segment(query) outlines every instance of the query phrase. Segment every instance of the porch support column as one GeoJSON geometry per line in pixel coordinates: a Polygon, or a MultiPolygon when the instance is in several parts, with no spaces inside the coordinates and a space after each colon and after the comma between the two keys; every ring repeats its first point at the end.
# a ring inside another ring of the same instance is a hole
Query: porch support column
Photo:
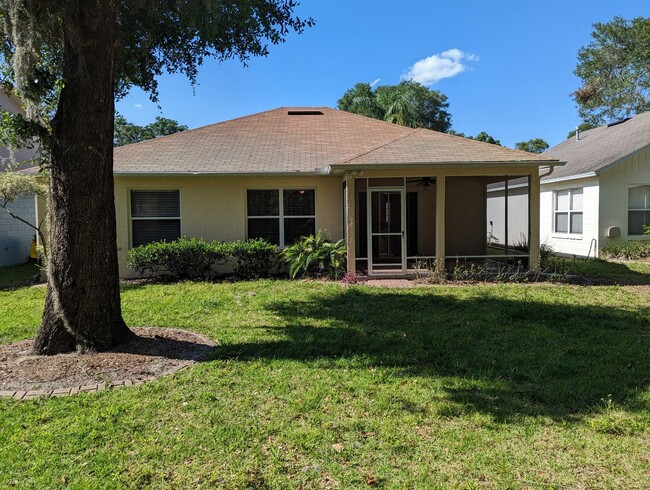
{"type": "Polygon", "coordinates": [[[346,200],[345,204],[346,220],[346,237],[347,259],[347,270],[348,274],[352,274],[356,273],[356,248],[355,239],[356,231],[355,208],[355,198],[356,194],[355,187],[355,180],[351,172],[346,172],[345,180],[346,184],[346,200]]]}
{"type": "Polygon", "coordinates": [[[539,173],[537,170],[530,176],[529,183],[529,246],[530,262],[529,266],[531,270],[538,271],[540,268],[540,180],[539,173]]]}
{"type": "Polygon", "coordinates": [[[435,252],[436,258],[436,274],[445,274],[445,244],[446,236],[445,232],[446,196],[446,176],[436,176],[436,233],[435,238],[436,248],[435,252]]]}

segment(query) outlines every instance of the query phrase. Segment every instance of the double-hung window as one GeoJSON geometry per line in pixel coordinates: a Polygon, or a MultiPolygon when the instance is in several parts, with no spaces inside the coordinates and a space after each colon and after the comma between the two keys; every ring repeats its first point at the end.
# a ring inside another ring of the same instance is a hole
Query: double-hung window
{"type": "Polygon", "coordinates": [[[132,246],[134,247],[157,241],[172,241],[178,239],[181,235],[180,200],[180,190],[131,190],[130,195],[132,238],[132,246]]]}
{"type": "Polygon", "coordinates": [[[583,188],[574,188],[576,189],[559,190],[554,193],[554,232],[566,234],[582,234],[583,230],[583,188]]]}
{"type": "Polygon", "coordinates": [[[294,244],[300,237],[315,234],[315,189],[248,189],[247,194],[247,204],[248,238],[262,238],[272,243],[282,247],[294,244]]]}
{"type": "Polygon", "coordinates": [[[650,185],[630,186],[628,193],[628,235],[644,235],[644,225],[650,224],[650,185]]]}

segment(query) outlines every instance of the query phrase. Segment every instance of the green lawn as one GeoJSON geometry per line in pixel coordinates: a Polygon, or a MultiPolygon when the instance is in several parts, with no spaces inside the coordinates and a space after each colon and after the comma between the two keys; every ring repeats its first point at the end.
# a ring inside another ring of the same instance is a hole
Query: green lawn
{"type": "MultiPolygon", "coordinates": [[[[126,285],[123,290],[123,311],[129,325],[185,328],[207,335],[220,343],[212,359],[180,374],[141,387],[66,398],[20,402],[0,400],[0,487],[11,483],[30,488],[145,488],[359,488],[375,477],[380,488],[646,488],[650,479],[650,295],[641,288],[531,284],[420,287],[411,289],[389,289],[310,282],[260,281],[228,284],[126,285]]],[[[0,344],[34,336],[45,293],[42,287],[0,291],[0,344]]]]}
{"type": "Polygon", "coordinates": [[[546,265],[548,270],[555,271],[566,274],[577,275],[582,279],[597,283],[632,285],[636,284],[645,285],[650,284],[650,261],[608,261],[597,259],[580,259],[582,258],[569,259],[557,257],[552,257],[546,265]]]}

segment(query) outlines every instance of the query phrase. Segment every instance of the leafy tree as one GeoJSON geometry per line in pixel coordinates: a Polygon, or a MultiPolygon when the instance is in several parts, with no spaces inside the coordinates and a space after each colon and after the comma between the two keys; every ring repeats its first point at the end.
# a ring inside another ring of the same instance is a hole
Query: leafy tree
{"type": "Polygon", "coordinates": [[[283,43],[290,31],[301,32],[313,23],[312,19],[302,20],[294,15],[296,0],[241,0],[234,2],[219,0],[72,0],[47,2],[35,0],[0,0],[0,27],[2,56],[7,62],[3,75],[13,82],[16,92],[25,103],[28,118],[47,130],[41,140],[50,148],[50,212],[53,217],[48,266],[48,286],[43,316],[34,350],[41,354],[54,354],[76,350],[101,351],[127,340],[133,335],[122,319],[118,274],[113,172],[114,100],[135,85],[148,92],[155,102],[158,96],[156,77],[165,72],[185,74],[192,83],[196,80],[198,68],[207,56],[222,60],[234,58],[246,62],[250,57],[268,55],[268,44],[283,43]],[[53,117],[40,109],[60,89],[53,117]]]}
{"type": "Polygon", "coordinates": [[[458,132],[454,130],[449,130],[449,134],[456,136],[462,137],[488,143],[497,145],[501,146],[500,140],[497,140],[484,131],[479,133],[475,136],[468,136],[461,132],[458,132]]]}
{"type": "Polygon", "coordinates": [[[174,120],[158,116],[153,123],[144,126],[140,126],[129,122],[119,114],[115,116],[114,133],[114,146],[121,146],[155,138],[187,130],[187,126],[181,124],[174,120]]]}
{"type": "Polygon", "coordinates": [[[496,145],[501,146],[500,140],[497,140],[491,136],[487,133],[483,131],[483,132],[478,133],[475,137],[468,137],[471,139],[496,145]]]}
{"type": "Polygon", "coordinates": [[[578,63],[574,73],[582,80],[582,85],[572,95],[577,103],[579,114],[584,122],[597,126],[650,110],[650,42],[650,18],[639,17],[628,21],[621,17],[615,17],[612,21],[605,23],[595,23],[592,35],[593,40],[586,46],[581,48],[578,53],[578,63]]]}
{"type": "Polygon", "coordinates": [[[449,104],[445,95],[438,91],[432,90],[417,82],[407,80],[395,85],[378,86],[374,91],[368,83],[357,83],[353,88],[346,91],[338,102],[338,109],[410,127],[420,127],[445,132],[451,128],[451,116],[447,111],[449,104]]]}
{"type": "MultiPolygon", "coordinates": [[[[582,132],[597,127],[597,125],[592,124],[584,122],[582,122],[577,127],[578,131],[582,132]]],[[[576,135],[576,130],[573,130],[568,133],[567,138],[568,139],[572,138],[576,135]]]]}
{"type": "Polygon", "coordinates": [[[517,150],[525,151],[531,153],[542,153],[549,148],[549,144],[544,139],[538,138],[534,138],[527,141],[514,143],[517,150]]]}

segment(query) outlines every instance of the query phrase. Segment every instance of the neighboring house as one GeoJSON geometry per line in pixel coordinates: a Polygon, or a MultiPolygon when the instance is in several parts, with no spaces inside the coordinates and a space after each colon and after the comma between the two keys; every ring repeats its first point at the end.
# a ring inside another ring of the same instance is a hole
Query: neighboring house
{"type": "Polygon", "coordinates": [[[643,236],[643,224],[650,224],[650,112],[645,112],[623,121],[589,130],[563,142],[544,153],[544,157],[566,161],[566,165],[557,169],[550,175],[541,179],[541,241],[547,243],[557,252],[568,255],[596,257],[600,249],[612,243],[626,242],[630,240],[648,240],[650,236],[643,236]]]}
{"type": "Polygon", "coordinates": [[[186,236],[215,241],[262,237],[284,248],[298,238],[326,228],[333,239],[347,239],[348,271],[373,275],[404,274],[419,261],[445,257],[447,261],[492,259],[538,265],[539,237],[539,170],[560,164],[554,157],[536,155],[424,129],[412,129],[329,108],[281,108],[114,149],[114,159],[117,242],[121,276],[130,275],[126,265],[129,248],[152,241],[186,236]],[[526,248],[517,250],[493,246],[488,236],[486,186],[522,177],[530,181],[531,192],[526,194],[526,248]]]}
{"type": "MultiPolygon", "coordinates": [[[[31,241],[35,234],[32,228],[10,216],[4,209],[0,208],[0,267],[25,263],[29,260],[29,253],[31,241]]],[[[33,224],[36,222],[35,201],[34,196],[25,196],[7,206],[17,215],[33,224]]],[[[32,159],[34,154],[33,150],[26,149],[12,152],[5,148],[0,148],[0,172],[5,171],[10,165],[32,159]]],[[[0,87],[0,106],[5,109],[15,114],[21,112],[20,102],[17,98],[0,87]]]]}

